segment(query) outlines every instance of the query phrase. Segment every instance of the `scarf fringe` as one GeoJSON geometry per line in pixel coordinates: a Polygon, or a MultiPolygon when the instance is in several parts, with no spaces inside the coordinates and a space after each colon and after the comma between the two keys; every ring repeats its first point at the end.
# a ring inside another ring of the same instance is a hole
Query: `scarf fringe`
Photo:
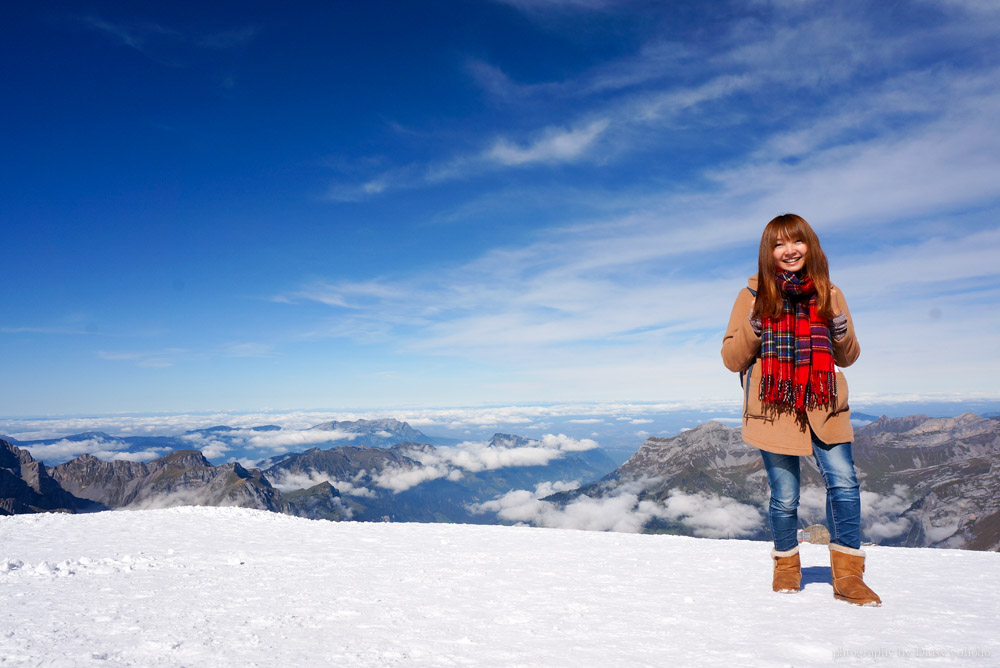
{"type": "Polygon", "coordinates": [[[829,372],[815,371],[809,381],[804,385],[796,385],[792,379],[776,380],[773,375],[762,376],[759,398],[763,403],[790,406],[794,406],[797,411],[801,412],[807,409],[834,406],[838,395],[835,371],[829,372]]]}

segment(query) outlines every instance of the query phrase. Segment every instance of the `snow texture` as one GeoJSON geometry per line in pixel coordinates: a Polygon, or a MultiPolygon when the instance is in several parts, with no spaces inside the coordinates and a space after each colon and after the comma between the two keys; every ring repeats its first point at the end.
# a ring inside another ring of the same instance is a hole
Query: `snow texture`
{"type": "Polygon", "coordinates": [[[1000,614],[1000,554],[936,549],[869,547],[866,579],[884,600],[882,608],[861,608],[832,599],[826,547],[803,544],[804,590],[793,595],[770,592],[770,544],[761,542],[495,526],[326,522],[245,509],[185,507],[162,510],[0,517],[0,666],[573,666],[631,666],[972,665],[995,666],[1000,658],[996,627],[1000,614]]]}

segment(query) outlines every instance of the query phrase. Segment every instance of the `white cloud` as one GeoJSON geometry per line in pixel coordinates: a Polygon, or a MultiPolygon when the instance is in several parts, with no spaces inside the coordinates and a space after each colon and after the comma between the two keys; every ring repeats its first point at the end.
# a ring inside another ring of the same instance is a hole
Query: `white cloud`
{"type": "Polygon", "coordinates": [[[414,467],[388,467],[373,475],[373,481],[380,487],[390,490],[395,493],[402,492],[426,482],[443,478],[460,479],[460,472],[444,464],[433,464],[414,467]]]}
{"type": "MultiPolygon", "coordinates": [[[[306,473],[294,473],[278,471],[268,473],[268,479],[274,487],[284,492],[302,489],[308,489],[324,482],[330,483],[340,494],[361,497],[371,497],[375,495],[373,491],[361,485],[356,484],[358,480],[350,481],[339,480],[335,477],[316,471],[310,471],[306,473]]],[[[364,477],[365,472],[360,472],[358,478],[364,477]]]]}
{"type": "Polygon", "coordinates": [[[524,147],[505,139],[499,139],[485,152],[484,157],[489,161],[508,166],[520,166],[532,163],[548,163],[574,161],[584,155],[592,146],[599,136],[608,129],[609,120],[596,120],[583,127],[571,130],[549,128],[544,132],[542,137],[524,147]]]}
{"type": "Polygon", "coordinates": [[[911,521],[902,515],[911,505],[909,498],[909,489],[903,485],[895,485],[892,493],[888,495],[880,495],[867,491],[861,491],[863,531],[871,540],[876,541],[898,537],[910,529],[911,521]]]}
{"type": "Polygon", "coordinates": [[[588,450],[598,447],[597,443],[589,439],[574,439],[562,434],[547,434],[538,440],[530,441],[525,446],[492,446],[486,442],[464,442],[458,445],[407,449],[404,455],[417,462],[419,466],[390,466],[372,476],[375,484],[398,493],[428,481],[444,478],[457,481],[463,478],[465,472],[473,473],[510,467],[543,466],[570,453],[588,450]]]}
{"type": "Polygon", "coordinates": [[[204,456],[208,459],[213,459],[221,457],[232,449],[230,446],[223,442],[213,441],[199,448],[204,456]]]}
{"type": "Polygon", "coordinates": [[[695,536],[716,538],[749,536],[758,531],[763,521],[759,509],[730,499],[704,494],[688,494],[674,492],[662,503],[639,499],[642,483],[623,485],[612,495],[598,498],[579,496],[563,506],[544,500],[552,492],[576,488],[571,485],[556,488],[539,486],[534,492],[523,490],[512,491],[494,500],[472,506],[472,512],[493,512],[506,521],[527,523],[544,527],[638,533],[651,519],[658,518],[679,522],[689,527],[695,536]]]}
{"type": "Polygon", "coordinates": [[[280,454],[321,444],[356,439],[359,434],[337,430],[289,430],[257,431],[250,429],[235,429],[218,435],[211,432],[185,434],[180,437],[190,443],[191,447],[202,450],[207,458],[217,457],[235,447],[244,447],[258,450],[268,455],[280,454]],[[209,451],[219,454],[208,455],[209,451]]]}
{"type": "Polygon", "coordinates": [[[710,538],[739,538],[751,535],[761,528],[764,520],[758,507],[741,503],[733,499],[703,493],[689,494],[673,491],[664,502],[662,510],[658,516],[667,519],[680,522],[690,528],[695,536],[710,538]]]}

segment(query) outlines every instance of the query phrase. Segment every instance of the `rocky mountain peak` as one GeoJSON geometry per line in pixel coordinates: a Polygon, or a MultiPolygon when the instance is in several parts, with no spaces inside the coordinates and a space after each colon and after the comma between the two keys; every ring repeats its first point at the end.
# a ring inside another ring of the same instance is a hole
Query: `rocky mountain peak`
{"type": "Polygon", "coordinates": [[[186,469],[204,467],[212,467],[212,465],[199,450],[177,450],[161,458],[151,461],[150,465],[156,468],[181,468],[186,469]]]}
{"type": "Polygon", "coordinates": [[[22,465],[35,461],[28,451],[18,447],[6,440],[0,439],[0,468],[15,469],[19,470],[22,465]]]}
{"type": "Polygon", "coordinates": [[[863,427],[858,431],[868,431],[880,433],[892,432],[895,433],[900,433],[908,431],[923,423],[931,418],[927,415],[920,414],[903,417],[891,418],[884,415],[876,420],[863,427]]]}
{"type": "Polygon", "coordinates": [[[495,433],[488,443],[488,447],[495,447],[514,448],[527,446],[532,442],[528,439],[520,436],[501,433],[495,433]]]}

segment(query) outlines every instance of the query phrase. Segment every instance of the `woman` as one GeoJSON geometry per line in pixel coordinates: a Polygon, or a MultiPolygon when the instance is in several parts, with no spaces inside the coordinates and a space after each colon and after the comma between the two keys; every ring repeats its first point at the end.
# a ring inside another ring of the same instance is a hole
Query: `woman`
{"type": "Polygon", "coordinates": [[[773,591],[796,592],[800,589],[801,571],[797,534],[800,476],[799,457],[813,455],[826,484],[833,592],[836,598],[860,605],[881,605],[880,599],[863,581],[865,554],[860,548],[860,494],[851,451],[852,434],[846,379],[834,366],[847,367],[859,357],[860,350],[844,296],[829,280],[827,260],[814,231],[803,218],[789,213],[772,219],[764,229],[759,250],[758,273],[737,296],[721,351],[726,368],[740,373],[744,385],[743,440],[760,449],[770,485],[769,520],[773,541],[773,591]]]}

